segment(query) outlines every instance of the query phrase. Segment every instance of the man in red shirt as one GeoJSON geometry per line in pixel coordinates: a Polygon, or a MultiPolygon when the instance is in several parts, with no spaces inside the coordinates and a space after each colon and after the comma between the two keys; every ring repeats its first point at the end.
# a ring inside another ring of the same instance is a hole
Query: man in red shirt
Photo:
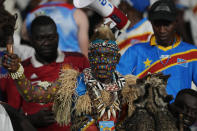
{"type": "MultiPolygon", "coordinates": [[[[89,63],[86,57],[81,54],[77,53],[69,52],[64,53],[58,50],[58,35],[56,26],[54,22],[50,17],[46,16],[39,16],[32,22],[31,29],[31,39],[32,45],[35,50],[35,55],[31,58],[28,59],[22,63],[24,68],[24,73],[26,77],[30,80],[32,84],[38,84],[44,81],[48,81],[52,82],[56,80],[59,76],[59,74],[61,67],[68,66],[78,70],[81,72],[83,69],[89,67],[89,63]]],[[[60,126],[55,122],[53,113],[51,112],[52,103],[45,104],[41,103],[30,103],[23,100],[18,93],[15,85],[11,79],[6,80],[1,82],[5,86],[4,90],[7,90],[8,102],[12,107],[18,108],[18,110],[21,106],[25,114],[29,118],[33,125],[37,127],[38,131],[61,131],[70,130],[70,126],[60,126]]]]}

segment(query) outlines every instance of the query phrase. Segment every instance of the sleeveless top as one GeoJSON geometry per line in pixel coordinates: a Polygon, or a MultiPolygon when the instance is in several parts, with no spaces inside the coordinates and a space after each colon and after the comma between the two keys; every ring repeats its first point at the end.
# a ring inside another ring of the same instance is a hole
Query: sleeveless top
{"type": "Polygon", "coordinates": [[[30,31],[31,23],[36,16],[42,15],[46,15],[51,17],[55,22],[57,26],[57,30],[59,35],[59,49],[63,51],[70,52],[81,52],[79,47],[77,34],[78,30],[77,25],[74,19],[74,17],[73,15],[76,9],[74,6],[63,2],[48,2],[40,5],[29,13],[27,16],[26,21],[26,25],[29,32],[30,34],[30,31]]]}

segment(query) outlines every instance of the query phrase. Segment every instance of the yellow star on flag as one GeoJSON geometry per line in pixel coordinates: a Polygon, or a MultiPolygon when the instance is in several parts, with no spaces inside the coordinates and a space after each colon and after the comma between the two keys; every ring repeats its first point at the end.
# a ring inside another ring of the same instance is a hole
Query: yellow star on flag
{"type": "Polygon", "coordinates": [[[147,57],[146,61],[142,62],[145,64],[145,68],[148,67],[150,67],[152,60],[149,60],[147,57]]]}

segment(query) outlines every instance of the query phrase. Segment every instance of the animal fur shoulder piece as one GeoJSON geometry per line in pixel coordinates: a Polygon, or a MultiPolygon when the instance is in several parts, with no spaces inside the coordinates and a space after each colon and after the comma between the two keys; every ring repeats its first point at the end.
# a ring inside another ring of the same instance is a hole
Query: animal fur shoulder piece
{"type": "Polygon", "coordinates": [[[71,121],[71,114],[72,110],[71,108],[73,100],[72,97],[74,93],[75,95],[75,90],[77,86],[76,84],[77,82],[77,77],[79,74],[80,73],[76,70],[72,69],[63,68],[61,71],[60,77],[59,77],[58,81],[61,83],[56,94],[54,99],[53,110],[55,114],[57,123],[59,123],[61,125],[68,125],[71,121]]]}
{"type": "Polygon", "coordinates": [[[145,77],[137,80],[137,84],[134,86],[130,86],[132,95],[137,97],[133,97],[133,99],[130,99],[132,104],[133,101],[133,108],[134,110],[131,116],[124,122],[123,127],[124,129],[131,130],[135,130],[146,131],[150,130],[151,131],[167,131],[165,130],[172,131],[178,131],[177,127],[176,126],[176,121],[175,119],[169,111],[167,107],[167,105],[169,101],[166,101],[169,96],[167,95],[166,90],[167,80],[170,76],[166,76],[161,73],[156,73],[158,74],[149,74],[145,77]]]}

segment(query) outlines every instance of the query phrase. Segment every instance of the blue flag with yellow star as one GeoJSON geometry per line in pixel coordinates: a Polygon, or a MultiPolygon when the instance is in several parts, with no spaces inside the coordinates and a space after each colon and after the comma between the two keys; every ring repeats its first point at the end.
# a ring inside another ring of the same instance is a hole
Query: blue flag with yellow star
{"type": "Polygon", "coordinates": [[[114,122],[112,121],[100,121],[99,123],[100,131],[115,131],[114,122]]]}
{"type": "Polygon", "coordinates": [[[197,47],[193,45],[181,41],[180,37],[176,36],[175,43],[172,45],[165,47],[158,45],[157,46],[156,40],[154,36],[153,35],[151,39],[149,42],[141,43],[134,45],[127,49],[127,50],[121,57],[116,69],[123,75],[133,74],[139,78],[143,78],[145,76],[149,73],[156,73],[161,72],[165,75],[170,75],[170,78],[168,80],[166,90],[169,95],[173,95],[174,99],[175,98],[177,93],[181,90],[187,88],[191,88],[191,86],[192,80],[196,86],[197,84],[197,47]]]}

